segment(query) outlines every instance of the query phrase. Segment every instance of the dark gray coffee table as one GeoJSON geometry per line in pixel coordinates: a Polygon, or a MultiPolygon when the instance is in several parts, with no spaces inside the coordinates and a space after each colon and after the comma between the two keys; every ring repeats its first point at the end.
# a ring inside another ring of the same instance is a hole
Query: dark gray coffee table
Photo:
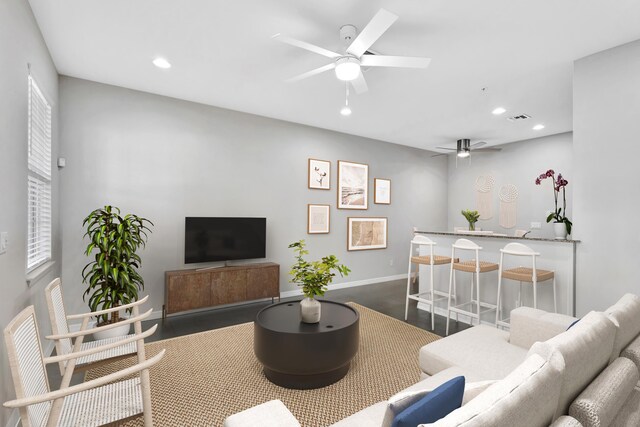
{"type": "Polygon", "coordinates": [[[323,387],[336,382],[345,376],[349,370],[351,361],[357,352],[359,343],[359,313],[348,305],[330,301],[321,301],[321,321],[316,324],[306,324],[301,322],[299,301],[277,303],[263,309],[257,314],[254,326],[254,352],[259,361],[263,364],[265,376],[272,382],[285,388],[300,389],[310,389],[323,387]]]}

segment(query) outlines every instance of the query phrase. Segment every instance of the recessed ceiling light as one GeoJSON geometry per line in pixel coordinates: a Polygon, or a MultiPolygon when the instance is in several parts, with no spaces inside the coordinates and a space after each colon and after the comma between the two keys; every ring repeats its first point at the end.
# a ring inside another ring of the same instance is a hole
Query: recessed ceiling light
{"type": "Polygon", "coordinates": [[[340,114],[344,116],[348,116],[351,115],[352,111],[349,106],[346,106],[346,105],[340,110],[340,114]]]}
{"type": "Polygon", "coordinates": [[[496,115],[500,115],[506,112],[506,109],[502,107],[496,107],[492,112],[492,114],[496,115]]]}
{"type": "Polygon", "coordinates": [[[538,131],[536,130],[541,130],[545,128],[546,127],[542,124],[537,124],[531,129],[538,131]]]}
{"type": "Polygon", "coordinates": [[[167,69],[171,67],[171,64],[166,59],[161,57],[157,57],[152,61],[155,66],[162,69],[167,69]]]}

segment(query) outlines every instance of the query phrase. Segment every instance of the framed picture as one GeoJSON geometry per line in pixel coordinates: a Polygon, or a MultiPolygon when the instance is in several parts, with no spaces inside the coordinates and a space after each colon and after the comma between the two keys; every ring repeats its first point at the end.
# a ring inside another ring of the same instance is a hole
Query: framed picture
{"type": "Polygon", "coordinates": [[[387,179],[379,178],[374,178],[374,204],[391,204],[391,180],[387,179]]]}
{"type": "Polygon", "coordinates": [[[330,227],[330,206],[322,204],[308,204],[308,219],[307,234],[325,234],[329,233],[330,227]]]}
{"type": "Polygon", "coordinates": [[[387,247],[387,231],[388,229],[387,218],[383,217],[348,217],[348,224],[347,247],[348,251],[383,249],[387,247]]]}
{"type": "Polygon", "coordinates": [[[331,165],[330,161],[321,160],[309,158],[308,161],[308,189],[317,189],[330,190],[330,179],[331,165]]]}
{"type": "Polygon", "coordinates": [[[337,207],[340,209],[359,209],[366,210],[368,207],[368,165],[344,161],[338,161],[338,203],[337,207]]]}

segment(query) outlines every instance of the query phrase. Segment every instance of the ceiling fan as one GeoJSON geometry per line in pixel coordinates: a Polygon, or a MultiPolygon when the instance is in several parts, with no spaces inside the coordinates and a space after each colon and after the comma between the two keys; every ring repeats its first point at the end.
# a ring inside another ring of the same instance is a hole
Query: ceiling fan
{"type": "MultiPolygon", "coordinates": [[[[472,151],[475,152],[496,152],[501,151],[501,148],[492,147],[482,148],[478,148],[488,144],[483,141],[479,141],[472,144],[471,143],[470,139],[458,139],[456,148],[446,147],[435,147],[438,149],[443,150],[447,150],[456,151],[457,157],[464,158],[470,157],[472,151]]],[[[431,156],[434,157],[446,155],[451,153],[439,153],[431,156]]]]}
{"type": "Polygon", "coordinates": [[[426,68],[432,59],[421,57],[391,56],[377,54],[368,50],[398,18],[398,16],[384,9],[380,9],[362,31],[358,35],[355,25],[345,25],[340,28],[340,37],[348,45],[343,53],[338,53],[312,44],[279,34],[274,35],[273,39],[288,44],[305,49],[332,59],[331,63],[288,79],[287,82],[295,82],[334,69],[337,79],[351,83],[357,94],[364,93],[369,89],[362,73],[362,67],[388,67],[411,68],[426,68]]]}

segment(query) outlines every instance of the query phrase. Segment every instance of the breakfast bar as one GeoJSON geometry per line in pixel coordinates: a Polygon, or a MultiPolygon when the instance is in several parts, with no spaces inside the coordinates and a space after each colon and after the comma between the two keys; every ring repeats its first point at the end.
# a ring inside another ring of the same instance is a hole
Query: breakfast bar
{"type": "MultiPolygon", "coordinates": [[[[460,239],[468,239],[482,247],[479,260],[498,264],[500,260],[500,250],[510,243],[515,242],[523,244],[540,254],[536,259],[536,269],[551,271],[555,273],[558,313],[574,316],[576,312],[575,291],[576,247],[578,240],[548,238],[544,237],[519,237],[483,231],[460,231],[452,232],[430,231],[415,231],[415,235],[424,235],[436,243],[433,249],[435,256],[451,256],[453,243],[460,239]]],[[[521,283],[503,277],[501,295],[502,312],[506,315],[518,305],[518,296],[521,289],[521,305],[533,307],[533,291],[530,283],[521,283]]],[[[482,274],[480,299],[493,304],[497,302],[498,286],[498,271],[482,274]]],[[[537,308],[553,313],[554,307],[552,281],[538,283],[537,298],[537,308]]],[[[448,294],[451,265],[434,265],[434,289],[441,294],[448,294]]],[[[471,289],[471,274],[457,274],[456,295],[458,302],[469,300],[471,289]]],[[[531,258],[505,256],[503,268],[531,267],[531,258]]],[[[424,280],[419,281],[419,293],[429,292],[429,265],[419,265],[418,273],[424,280]]],[[[447,316],[447,298],[441,298],[435,302],[435,313],[447,316]]],[[[495,311],[482,316],[482,323],[495,323],[495,311]]],[[[475,257],[470,253],[466,259],[456,251],[456,256],[464,262],[475,257]]],[[[419,256],[429,255],[428,248],[420,247],[419,256]]],[[[430,305],[418,302],[418,309],[430,310],[430,305]]],[[[470,322],[463,316],[459,316],[461,322],[470,322]]]]}

